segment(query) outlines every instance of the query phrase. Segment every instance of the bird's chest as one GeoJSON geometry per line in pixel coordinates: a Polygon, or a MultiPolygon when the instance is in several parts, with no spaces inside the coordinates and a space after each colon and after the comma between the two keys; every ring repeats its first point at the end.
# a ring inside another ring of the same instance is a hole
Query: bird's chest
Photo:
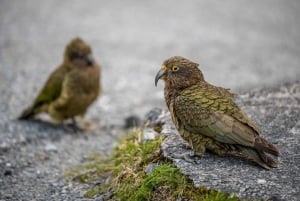
{"type": "Polygon", "coordinates": [[[164,97],[167,105],[169,109],[170,110],[171,110],[171,106],[172,108],[174,107],[174,103],[176,96],[177,98],[178,92],[178,91],[170,87],[169,84],[166,84],[164,91],[164,97]],[[171,105],[172,103],[172,106],[171,105]]]}
{"type": "Polygon", "coordinates": [[[175,101],[170,101],[170,105],[169,103],[168,108],[170,112],[171,118],[177,130],[180,130],[180,124],[179,120],[176,115],[175,113],[174,102],[175,101]]]}
{"type": "Polygon", "coordinates": [[[78,94],[80,94],[84,96],[95,93],[98,89],[100,84],[99,81],[99,73],[97,72],[95,72],[91,69],[84,70],[80,69],[79,68],[78,72],[74,72],[74,76],[73,79],[71,79],[69,84],[75,89],[78,94]]]}

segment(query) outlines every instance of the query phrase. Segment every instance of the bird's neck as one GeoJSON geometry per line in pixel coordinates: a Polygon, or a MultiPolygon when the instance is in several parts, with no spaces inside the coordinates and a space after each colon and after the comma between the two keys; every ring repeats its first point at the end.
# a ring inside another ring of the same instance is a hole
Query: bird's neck
{"type": "Polygon", "coordinates": [[[164,90],[164,95],[166,103],[169,109],[172,100],[176,100],[175,99],[180,93],[180,92],[182,89],[177,88],[173,87],[170,83],[166,82],[164,90]]]}
{"type": "Polygon", "coordinates": [[[185,82],[181,82],[181,84],[174,83],[166,81],[168,82],[165,83],[164,94],[165,100],[168,107],[169,107],[172,100],[175,100],[176,97],[181,94],[182,91],[188,88],[192,87],[197,86],[201,87],[203,83],[204,85],[205,83],[205,81],[203,80],[191,80],[187,81],[187,79],[185,82]]]}

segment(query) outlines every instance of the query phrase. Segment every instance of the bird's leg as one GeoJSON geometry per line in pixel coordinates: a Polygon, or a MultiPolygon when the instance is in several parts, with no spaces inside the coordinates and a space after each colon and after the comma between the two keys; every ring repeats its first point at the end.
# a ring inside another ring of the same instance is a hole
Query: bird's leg
{"type": "Polygon", "coordinates": [[[189,150],[189,151],[182,153],[172,153],[172,155],[170,157],[173,159],[182,159],[188,162],[192,163],[196,163],[196,161],[200,158],[198,157],[202,155],[198,154],[193,150],[189,150]]]}
{"type": "MultiPolygon", "coordinates": [[[[202,152],[196,152],[192,149],[191,148],[188,144],[183,144],[183,147],[181,147],[185,150],[181,151],[184,153],[176,153],[175,151],[171,152],[170,153],[168,157],[172,159],[182,159],[188,162],[192,163],[196,163],[197,160],[202,157],[205,151],[205,146],[204,149],[200,151],[202,152]]],[[[175,148],[177,151],[179,147],[177,146],[167,147],[169,148],[175,148]]]]}
{"type": "Polygon", "coordinates": [[[74,132],[77,133],[84,131],[83,130],[78,124],[78,122],[77,122],[75,117],[72,117],[72,127],[74,132]]]}
{"type": "Polygon", "coordinates": [[[73,118],[72,116],[71,121],[72,121],[71,124],[66,124],[68,125],[62,123],[63,128],[68,132],[79,133],[80,133],[84,130],[81,128],[80,128],[74,116],[73,118]]]}
{"type": "Polygon", "coordinates": [[[74,127],[78,127],[77,122],[75,118],[76,117],[72,117],[72,124],[74,127]]]}

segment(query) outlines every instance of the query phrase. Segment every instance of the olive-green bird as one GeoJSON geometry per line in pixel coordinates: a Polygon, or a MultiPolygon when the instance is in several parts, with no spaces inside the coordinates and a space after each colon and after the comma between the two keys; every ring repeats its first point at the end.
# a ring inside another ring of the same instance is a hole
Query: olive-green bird
{"type": "Polygon", "coordinates": [[[182,138],[188,142],[195,151],[201,154],[208,150],[219,155],[229,154],[238,155],[249,159],[255,162],[262,167],[266,169],[274,168],[278,166],[277,164],[268,154],[279,156],[279,151],[277,147],[270,143],[260,136],[260,131],[251,119],[238,107],[234,101],[235,95],[224,88],[214,86],[206,82],[202,73],[198,67],[199,64],[193,62],[185,58],[179,56],[175,56],[164,61],[161,69],[157,74],[155,80],[155,86],[160,78],[165,81],[164,94],[165,100],[171,115],[173,121],[182,138]]]}
{"type": "Polygon", "coordinates": [[[46,112],[56,121],[61,122],[66,119],[72,118],[74,120],[74,116],[82,116],[86,113],[87,109],[97,98],[101,90],[100,83],[100,67],[94,60],[92,56],[92,51],[90,46],[80,38],[74,38],[67,46],[64,55],[63,63],[51,74],[44,86],[30,107],[24,110],[18,119],[32,119],[37,113],[46,112]]]}

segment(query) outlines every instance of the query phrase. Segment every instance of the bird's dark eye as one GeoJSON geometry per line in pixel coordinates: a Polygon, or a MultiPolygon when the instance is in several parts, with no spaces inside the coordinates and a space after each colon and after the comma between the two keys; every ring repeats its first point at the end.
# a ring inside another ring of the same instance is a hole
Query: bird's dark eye
{"type": "Polygon", "coordinates": [[[175,72],[179,70],[179,67],[175,65],[173,66],[172,67],[172,71],[175,72]]]}

